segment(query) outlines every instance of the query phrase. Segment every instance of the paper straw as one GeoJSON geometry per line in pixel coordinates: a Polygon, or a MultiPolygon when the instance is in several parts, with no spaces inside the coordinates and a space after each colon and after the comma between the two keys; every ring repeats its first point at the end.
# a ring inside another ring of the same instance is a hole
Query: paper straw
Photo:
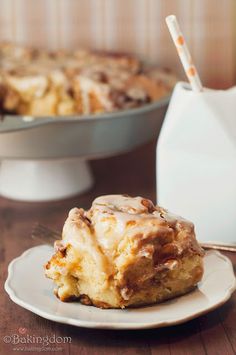
{"type": "Polygon", "coordinates": [[[172,15],[166,17],[166,22],[172,38],[177,49],[180,59],[193,91],[198,91],[198,92],[203,90],[202,84],[195,66],[193,63],[190,53],[185,40],[179,26],[176,16],[172,15]]]}

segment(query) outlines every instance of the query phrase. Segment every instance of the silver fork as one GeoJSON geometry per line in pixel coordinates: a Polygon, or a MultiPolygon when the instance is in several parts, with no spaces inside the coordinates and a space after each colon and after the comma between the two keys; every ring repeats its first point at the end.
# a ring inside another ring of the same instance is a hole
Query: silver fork
{"type": "MultiPolygon", "coordinates": [[[[55,241],[56,240],[61,239],[61,233],[45,226],[40,224],[36,224],[33,229],[32,232],[32,237],[33,239],[45,244],[53,245],[55,241]]],[[[204,249],[209,249],[220,250],[225,251],[236,252],[236,244],[232,243],[228,244],[222,243],[200,243],[201,247],[204,249]]]]}

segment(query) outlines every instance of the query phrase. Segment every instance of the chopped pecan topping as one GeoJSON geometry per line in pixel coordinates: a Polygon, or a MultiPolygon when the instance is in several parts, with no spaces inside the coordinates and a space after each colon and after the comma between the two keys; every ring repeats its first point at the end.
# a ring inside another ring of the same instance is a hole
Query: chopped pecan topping
{"type": "Polygon", "coordinates": [[[154,205],[150,200],[146,199],[142,199],[141,204],[142,202],[142,205],[146,207],[149,213],[153,213],[156,209],[154,205]]]}

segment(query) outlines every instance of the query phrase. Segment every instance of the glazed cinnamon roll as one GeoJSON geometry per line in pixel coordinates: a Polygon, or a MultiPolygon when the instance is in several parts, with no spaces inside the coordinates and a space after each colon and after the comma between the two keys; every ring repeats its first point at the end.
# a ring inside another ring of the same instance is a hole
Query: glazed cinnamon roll
{"type": "Polygon", "coordinates": [[[153,204],[150,200],[140,197],[131,197],[124,195],[109,195],[96,198],[88,211],[77,208],[71,210],[63,228],[62,239],[55,242],[55,253],[45,267],[45,274],[55,282],[56,286],[55,293],[61,301],[79,300],[82,304],[91,305],[103,308],[121,308],[146,305],[163,301],[188,292],[194,288],[202,278],[203,272],[203,251],[196,240],[193,223],[170,213],[166,210],[153,204]]]}
{"type": "Polygon", "coordinates": [[[77,116],[112,112],[119,110],[136,108],[158,100],[170,94],[177,80],[176,76],[165,69],[147,67],[136,57],[128,54],[104,52],[83,49],[71,51],[60,50],[52,52],[41,49],[29,48],[15,44],[7,43],[0,43],[0,113],[39,116],[68,116],[73,115],[77,116]]]}

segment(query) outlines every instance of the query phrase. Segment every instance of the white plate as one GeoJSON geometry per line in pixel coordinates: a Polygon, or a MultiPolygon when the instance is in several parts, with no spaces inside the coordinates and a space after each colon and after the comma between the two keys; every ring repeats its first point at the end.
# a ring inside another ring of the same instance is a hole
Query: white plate
{"type": "Polygon", "coordinates": [[[7,280],[5,284],[5,289],[13,301],[19,305],[43,317],[54,321],[82,327],[92,328],[115,329],[136,329],[160,327],[178,324],[197,317],[221,305],[227,301],[236,288],[236,283],[232,265],[229,259],[218,252],[212,251],[207,253],[204,260],[205,268],[204,277],[198,288],[188,294],[160,304],[141,308],[120,310],[105,310],[89,306],[85,306],[79,303],[63,303],[56,298],[53,293],[53,284],[51,280],[45,278],[44,274],[43,265],[50,257],[52,253],[52,248],[46,245],[42,245],[29,249],[20,256],[12,261],[9,266],[9,272],[7,280]]]}

